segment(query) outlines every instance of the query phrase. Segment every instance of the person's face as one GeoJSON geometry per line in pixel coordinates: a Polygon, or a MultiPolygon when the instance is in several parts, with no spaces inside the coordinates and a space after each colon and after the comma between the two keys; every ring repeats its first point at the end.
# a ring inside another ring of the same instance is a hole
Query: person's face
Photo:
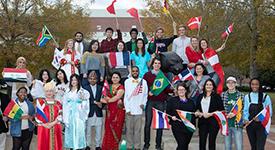
{"type": "Polygon", "coordinates": [[[113,74],[112,78],[111,79],[113,84],[118,84],[120,82],[120,78],[117,74],[113,74]]]}
{"type": "Polygon", "coordinates": [[[71,83],[72,87],[77,87],[78,85],[78,81],[76,77],[73,77],[71,83]]]}
{"type": "Polygon", "coordinates": [[[74,45],[73,41],[69,41],[67,45],[68,49],[73,49],[73,43],[74,45]]]}
{"type": "Polygon", "coordinates": [[[186,93],[186,89],[182,86],[179,86],[177,90],[177,93],[179,97],[184,97],[186,93]]]}
{"type": "Polygon", "coordinates": [[[43,82],[46,82],[49,78],[49,76],[47,72],[45,70],[42,75],[43,82]]]}
{"type": "Polygon", "coordinates": [[[202,40],[200,44],[200,45],[202,48],[203,49],[207,49],[208,46],[206,41],[204,40],[202,40]]]}
{"type": "Polygon", "coordinates": [[[178,30],[179,37],[180,36],[184,36],[186,32],[185,28],[184,27],[180,27],[178,30]]]}
{"type": "Polygon", "coordinates": [[[159,40],[160,39],[163,37],[163,30],[159,30],[156,32],[156,36],[159,40]]]}
{"type": "Polygon", "coordinates": [[[26,62],[22,59],[18,61],[17,64],[17,68],[21,68],[22,69],[26,68],[26,62]]]}
{"type": "Polygon", "coordinates": [[[46,98],[51,98],[49,99],[54,98],[55,93],[54,90],[50,89],[52,90],[45,90],[45,94],[46,98]]]}
{"type": "Polygon", "coordinates": [[[75,39],[77,42],[81,42],[83,39],[83,38],[82,34],[79,33],[75,35],[75,39]]]}
{"type": "Polygon", "coordinates": [[[253,92],[258,92],[260,87],[260,84],[258,80],[253,80],[251,83],[251,88],[253,92]]]}
{"type": "Polygon", "coordinates": [[[120,42],[119,44],[118,42],[117,48],[119,52],[123,51],[124,47],[124,44],[120,42]]]}
{"type": "Polygon", "coordinates": [[[61,81],[64,81],[64,75],[60,70],[57,74],[57,78],[61,81]]]}
{"type": "Polygon", "coordinates": [[[214,87],[213,86],[212,82],[211,81],[207,81],[205,88],[206,88],[206,92],[212,92],[214,87]]]}
{"type": "Polygon", "coordinates": [[[136,79],[137,77],[138,79],[139,74],[139,70],[137,68],[133,68],[132,71],[132,77],[136,79]]]}
{"type": "Polygon", "coordinates": [[[236,82],[230,80],[229,82],[228,80],[226,84],[228,89],[231,90],[235,90],[236,88],[236,82]]]}
{"type": "Polygon", "coordinates": [[[198,47],[199,45],[198,39],[194,38],[193,39],[192,37],[191,42],[192,47],[198,47]]]}
{"type": "Polygon", "coordinates": [[[140,39],[138,42],[137,40],[137,45],[138,49],[142,49],[143,47],[144,46],[142,41],[140,39]]]}
{"type": "Polygon", "coordinates": [[[204,75],[203,74],[203,70],[204,71],[203,67],[201,65],[197,65],[195,69],[196,72],[198,76],[204,75]]]}
{"type": "Polygon", "coordinates": [[[112,38],[113,34],[114,33],[110,30],[107,30],[106,33],[107,38],[112,38]]]}
{"type": "Polygon", "coordinates": [[[91,46],[92,50],[93,51],[97,51],[99,46],[99,44],[100,43],[96,42],[91,46]]]}
{"type": "Polygon", "coordinates": [[[131,31],[131,38],[133,39],[137,39],[137,34],[138,36],[137,32],[133,31],[132,33],[131,31]]]}
{"type": "Polygon", "coordinates": [[[155,60],[153,63],[153,69],[158,71],[159,70],[161,66],[161,62],[159,60],[155,60]]]}
{"type": "Polygon", "coordinates": [[[95,85],[97,82],[97,77],[94,75],[90,74],[88,78],[88,80],[91,85],[95,85]]]}
{"type": "Polygon", "coordinates": [[[20,89],[18,93],[17,94],[17,95],[20,100],[24,100],[25,97],[27,97],[27,91],[24,89],[20,89]]]}

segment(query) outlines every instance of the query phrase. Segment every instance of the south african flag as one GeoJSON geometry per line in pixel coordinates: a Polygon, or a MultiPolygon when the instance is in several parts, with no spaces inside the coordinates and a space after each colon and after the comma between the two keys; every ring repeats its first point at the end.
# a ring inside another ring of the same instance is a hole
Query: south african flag
{"type": "Polygon", "coordinates": [[[42,30],[42,32],[40,32],[39,36],[36,42],[36,43],[39,47],[43,47],[46,43],[48,41],[51,39],[52,39],[52,37],[49,31],[45,25],[42,30]]]}

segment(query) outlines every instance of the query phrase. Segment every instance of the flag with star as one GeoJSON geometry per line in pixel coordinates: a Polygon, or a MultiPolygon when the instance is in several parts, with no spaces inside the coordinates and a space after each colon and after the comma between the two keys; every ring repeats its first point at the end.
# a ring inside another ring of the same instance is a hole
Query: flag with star
{"type": "Polygon", "coordinates": [[[153,95],[157,96],[158,95],[169,85],[169,81],[165,75],[164,75],[162,71],[159,71],[159,72],[156,77],[154,81],[152,86],[150,87],[151,91],[153,94],[153,95]]]}

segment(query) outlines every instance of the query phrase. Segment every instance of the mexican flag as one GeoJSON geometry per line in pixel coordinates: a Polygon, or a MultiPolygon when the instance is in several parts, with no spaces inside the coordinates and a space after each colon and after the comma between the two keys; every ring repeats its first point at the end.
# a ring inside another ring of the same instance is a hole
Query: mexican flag
{"type": "Polygon", "coordinates": [[[169,85],[169,81],[165,75],[164,75],[162,71],[159,71],[159,72],[156,77],[154,81],[152,86],[150,87],[151,91],[153,94],[153,95],[157,96],[158,95],[169,85]]]}

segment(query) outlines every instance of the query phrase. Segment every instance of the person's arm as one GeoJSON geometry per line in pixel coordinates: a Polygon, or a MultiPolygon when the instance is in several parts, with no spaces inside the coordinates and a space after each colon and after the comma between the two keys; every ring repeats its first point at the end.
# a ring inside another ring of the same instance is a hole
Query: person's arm
{"type": "Polygon", "coordinates": [[[119,90],[118,90],[117,94],[113,97],[108,99],[107,102],[110,103],[115,102],[119,100],[123,97],[124,93],[124,91],[125,90],[121,89],[119,90]]]}
{"type": "Polygon", "coordinates": [[[121,29],[117,29],[117,33],[118,35],[117,39],[120,41],[122,41],[122,34],[120,30],[121,29]]]}
{"type": "Polygon", "coordinates": [[[247,94],[244,98],[244,102],[243,115],[243,120],[245,121],[249,121],[249,99],[247,94]]]}
{"type": "Polygon", "coordinates": [[[143,105],[145,106],[147,102],[148,98],[148,90],[147,81],[143,79],[142,78],[143,82],[142,80],[143,84],[143,89],[144,87],[143,92],[144,96],[143,97],[143,105]]]}
{"type": "Polygon", "coordinates": [[[125,90],[126,88],[124,95],[124,104],[126,113],[130,112],[129,104],[129,100],[130,94],[128,93],[130,93],[128,89],[129,89],[129,82],[128,84],[129,79],[126,80],[124,86],[125,84],[125,90]]]}
{"type": "Polygon", "coordinates": [[[176,35],[177,35],[177,25],[175,21],[173,21],[173,34],[176,35]]]}
{"type": "Polygon", "coordinates": [[[172,51],[175,52],[176,52],[177,47],[176,42],[176,40],[173,40],[172,47],[172,51]]]}
{"type": "Polygon", "coordinates": [[[225,48],[225,43],[224,43],[221,45],[222,46],[217,49],[216,50],[217,53],[221,51],[225,48]]]}
{"type": "Polygon", "coordinates": [[[146,35],[145,32],[142,31],[142,36],[145,44],[148,44],[148,40],[146,35]]]}

